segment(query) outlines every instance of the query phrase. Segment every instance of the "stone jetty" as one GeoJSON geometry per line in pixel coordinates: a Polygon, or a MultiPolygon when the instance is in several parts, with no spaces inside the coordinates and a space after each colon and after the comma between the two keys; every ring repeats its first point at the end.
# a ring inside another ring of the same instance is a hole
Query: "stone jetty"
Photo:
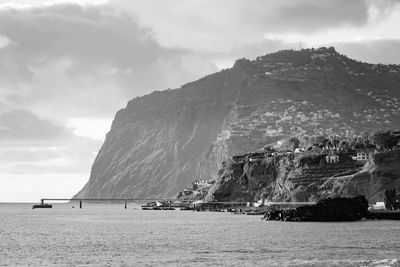
{"type": "Polygon", "coordinates": [[[266,213],[263,219],[267,220],[290,221],[316,221],[320,222],[327,221],[355,221],[370,217],[369,216],[368,207],[368,202],[364,196],[357,196],[353,197],[344,197],[328,198],[321,200],[314,205],[308,206],[302,206],[297,208],[278,210],[270,211],[266,213]]]}

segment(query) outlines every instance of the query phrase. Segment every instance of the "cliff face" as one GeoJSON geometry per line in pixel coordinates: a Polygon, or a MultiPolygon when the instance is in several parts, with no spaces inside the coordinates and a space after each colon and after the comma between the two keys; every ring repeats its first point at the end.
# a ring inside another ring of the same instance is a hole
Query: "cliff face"
{"type": "Polygon", "coordinates": [[[282,51],[264,56],[252,61],[242,59],[237,61],[234,67],[206,77],[177,89],[158,92],[131,100],[126,107],[117,113],[106,139],[93,165],[89,181],[76,197],[96,198],[101,197],[173,197],[186,185],[197,178],[204,179],[216,178],[222,162],[233,155],[253,151],[278,140],[295,135],[331,134],[350,135],[379,128],[400,128],[400,66],[373,65],[354,61],[338,53],[333,49],[320,48],[316,50],[282,51]]]}
{"type": "Polygon", "coordinates": [[[400,150],[393,150],[395,151],[384,152],[375,154],[369,162],[367,162],[361,171],[354,175],[342,180],[336,181],[333,179],[327,180],[322,186],[322,188],[331,188],[332,194],[339,195],[357,195],[355,194],[365,195],[370,202],[383,201],[385,189],[395,189],[398,193],[400,189],[400,150]]]}
{"type": "Polygon", "coordinates": [[[263,197],[268,201],[315,201],[327,197],[363,195],[371,202],[384,200],[384,192],[388,189],[400,190],[400,150],[381,152],[372,155],[371,159],[364,164],[353,160],[344,154],[339,154],[339,163],[327,163],[325,159],[326,153],[301,155],[297,154],[272,156],[259,159],[255,159],[249,156],[242,160],[231,160],[219,171],[219,175],[216,184],[209,190],[206,200],[231,201],[256,201],[263,197]]]}

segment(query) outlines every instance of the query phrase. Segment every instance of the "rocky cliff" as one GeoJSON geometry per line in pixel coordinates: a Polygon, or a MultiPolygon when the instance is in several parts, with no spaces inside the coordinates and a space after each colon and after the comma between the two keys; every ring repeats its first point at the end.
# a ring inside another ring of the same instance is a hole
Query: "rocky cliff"
{"type": "MultiPolygon", "coordinates": [[[[100,197],[171,197],[196,178],[205,179],[216,178],[222,162],[234,155],[256,150],[266,145],[293,135],[336,134],[348,136],[379,128],[400,128],[400,65],[375,65],[358,62],[340,54],[332,48],[321,48],[296,51],[281,51],[263,56],[252,61],[245,59],[238,60],[232,68],[208,76],[177,89],[157,92],[131,100],[126,107],[117,113],[104,143],[93,165],[89,181],[76,196],[89,198],[100,197]]],[[[269,169],[278,160],[269,163],[269,169]]]]}
{"type": "Polygon", "coordinates": [[[400,189],[400,150],[394,150],[392,151],[376,153],[364,166],[361,170],[354,175],[346,177],[343,179],[328,179],[321,184],[322,185],[316,184],[322,189],[320,195],[326,194],[335,195],[358,195],[356,194],[364,195],[370,202],[383,201],[385,197],[384,192],[388,189],[394,189],[398,192],[400,189]]]}
{"type": "Polygon", "coordinates": [[[374,153],[368,161],[364,162],[354,160],[345,153],[338,153],[339,163],[328,163],[325,159],[326,153],[319,153],[309,152],[296,154],[268,156],[255,158],[250,155],[240,159],[230,159],[219,172],[219,176],[215,184],[208,193],[207,200],[228,201],[257,201],[262,198],[268,201],[316,201],[329,197],[363,195],[371,202],[383,201],[385,189],[400,189],[400,150],[374,153]]]}

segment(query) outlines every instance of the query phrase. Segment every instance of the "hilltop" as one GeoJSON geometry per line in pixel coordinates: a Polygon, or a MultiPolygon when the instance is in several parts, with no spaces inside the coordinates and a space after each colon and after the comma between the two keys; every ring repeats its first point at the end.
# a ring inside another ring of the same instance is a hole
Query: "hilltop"
{"type": "Polygon", "coordinates": [[[76,196],[89,198],[104,197],[173,197],[194,179],[208,180],[217,178],[222,162],[228,160],[232,155],[248,153],[280,141],[291,136],[337,135],[351,137],[377,129],[400,129],[400,65],[368,64],[351,59],[339,53],[333,48],[318,48],[320,49],[286,50],[259,57],[254,60],[241,59],[236,61],[233,67],[184,85],[178,89],[154,92],[148,95],[130,100],[126,107],[117,113],[105,141],[94,162],[89,181],[76,196]]]}

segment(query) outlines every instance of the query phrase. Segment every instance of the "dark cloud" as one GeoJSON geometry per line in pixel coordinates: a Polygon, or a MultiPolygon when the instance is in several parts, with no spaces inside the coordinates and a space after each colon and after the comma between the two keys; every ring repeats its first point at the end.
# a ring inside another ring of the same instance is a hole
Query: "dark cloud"
{"type": "Polygon", "coordinates": [[[26,59],[24,53],[20,50],[16,48],[13,44],[7,46],[0,50],[0,83],[11,85],[23,80],[29,79],[32,75],[26,63],[26,59]]]}
{"type": "Polygon", "coordinates": [[[325,1],[303,0],[295,0],[290,2],[286,1],[287,5],[283,5],[277,8],[277,10],[269,16],[264,17],[266,23],[280,22],[276,24],[276,30],[308,32],[322,29],[335,28],[343,25],[344,24],[359,26],[365,25],[368,20],[369,14],[368,15],[369,6],[366,0],[333,0],[325,1]]]}
{"type": "Polygon", "coordinates": [[[26,162],[35,163],[45,160],[53,160],[59,157],[59,153],[54,149],[48,148],[26,147],[19,147],[17,148],[9,148],[5,149],[0,152],[0,161],[4,163],[26,162]]]}
{"type": "Polygon", "coordinates": [[[153,91],[177,86],[217,70],[212,63],[197,59],[187,50],[160,47],[148,29],[138,26],[134,18],[129,14],[106,5],[87,6],[83,7],[76,4],[60,4],[50,6],[21,9],[0,9],[0,34],[10,40],[8,46],[0,50],[0,91],[6,91],[11,104],[32,109],[41,114],[50,113],[54,108],[60,116],[105,116],[110,117],[131,98],[153,91]]]}
{"type": "Polygon", "coordinates": [[[0,145],[2,149],[0,152],[0,161],[3,163],[0,167],[0,173],[12,174],[67,173],[89,173],[91,165],[97,152],[101,146],[102,140],[78,136],[73,133],[72,129],[57,125],[50,120],[41,118],[26,110],[14,110],[0,115],[0,145]]]}
{"type": "Polygon", "coordinates": [[[122,67],[127,67],[133,64],[142,64],[153,60],[158,57],[161,51],[146,30],[140,29],[132,19],[126,15],[121,15],[116,11],[99,7],[83,7],[73,4],[61,4],[46,7],[17,10],[2,10],[0,18],[0,32],[12,40],[21,51],[25,53],[27,61],[31,64],[40,64],[47,60],[51,60],[65,57],[73,59],[72,64],[84,64],[93,66],[105,64],[110,64],[122,67]],[[141,51],[141,53],[134,53],[134,51],[141,51]]]}
{"type": "MultiPolygon", "coordinates": [[[[278,2],[274,11],[262,17],[264,22],[274,26],[278,32],[282,31],[297,32],[303,32],[307,33],[320,30],[325,31],[329,29],[334,29],[343,26],[350,26],[361,27],[366,25],[372,19],[371,15],[377,16],[379,20],[385,19],[379,15],[390,13],[396,5],[400,2],[396,0],[332,0],[326,1],[304,0],[285,0],[283,1],[275,1],[278,2]],[[373,10],[375,14],[370,13],[373,10]]],[[[271,1],[265,1],[266,5],[271,4],[271,1]]],[[[269,31],[273,31],[273,28],[268,28],[269,31]]]]}
{"type": "MultiPolygon", "coordinates": [[[[53,114],[64,118],[75,117],[110,117],[130,99],[153,91],[176,87],[216,71],[216,63],[232,62],[237,58],[248,57],[253,58],[258,55],[294,46],[279,40],[265,39],[265,34],[305,33],[348,25],[359,26],[368,22],[370,9],[389,12],[394,2],[386,0],[375,1],[357,0],[314,1],[308,0],[276,1],[253,0],[251,4],[245,1],[226,0],[216,1],[147,1],[113,1],[107,4],[81,6],[77,4],[61,4],[20,9],[0,9],[0,36],[7,38],[8,44],[0,49],[0,95],[9,105],[8,109],[16,107],[33,110],[40,115],[53,114]]],[[[7,109],[4,105],[0,109],[0,113],[7,109]]]]}
{"type": "Polygon", "coordinates": [[[35,115],[28,111],[24,110],[16,110],[0,115],[0,140],[45,140],[58,138],[66,136],[71,135],[71,134],[66,128],[55,125],[54,123],[48,120],[39,118],[35,115]]]}

